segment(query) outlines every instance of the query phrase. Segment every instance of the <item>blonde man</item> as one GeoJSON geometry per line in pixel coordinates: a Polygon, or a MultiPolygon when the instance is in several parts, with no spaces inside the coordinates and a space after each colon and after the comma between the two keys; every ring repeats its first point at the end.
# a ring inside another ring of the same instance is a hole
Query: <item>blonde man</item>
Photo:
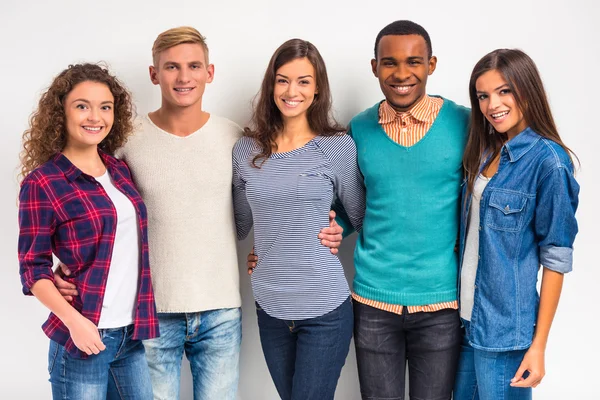
{"type": "MultiPolygon", "coordinates": [[[[194,399],[235,399],[239,374],[239,354],[241,339],[241,305],[236,247],[236,236],[232,210],[232,147],[242,132],[239,126],[228,120],[208,113],[202,109],[202,99],[206,84],[212,82],[215,68],[210,62],[205,38],[193,27],[179,27],[160,33],[152,48],[153,64],[149,68],[151,82],[161,87],[162,103],[158,110],[137,118],[138,129],[118,155],[127,163],[148,209],[150,261],[161,336],[144,342],[151,374],[154,398],[164,400],[178,399],[182,356],[184,352],[190,363],[193,380],[194,399]]],[[[74,294],[66,289],[67,283],[63,295],[74,294]]]]}

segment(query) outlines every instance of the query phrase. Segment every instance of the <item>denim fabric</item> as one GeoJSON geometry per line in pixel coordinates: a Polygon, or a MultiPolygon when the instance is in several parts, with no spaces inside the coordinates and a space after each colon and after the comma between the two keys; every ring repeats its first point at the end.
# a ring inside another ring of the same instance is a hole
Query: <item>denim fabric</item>
{"type": "Polygon", "coordinates": [[[48,363],[53,399],[88,400],[152,400],[152,388],[148,368],[144,354],[144,348],[141,341],[132,339],[134,328],[133,324],[126,327],[110,329],[99,329],[100,337],[107,349],[96,355],[92,355],[85,359],[75,358],[68,353],[63,345],[51,340],[49,350],[48,363]]]}
{"type": "MultiPolygon", "coordinates": [[[[578,203],[579,186],[573,177],[573,166],[565,150],[555,143],[540,136],[528,127],[502,147],[498,171],[490,180],[482,195],[480,205],[479,248],[479,261],[475,283],[474,302],[468,339],[473,348],[491,351],[523,350],[529,347],[532,341],[539,301],[536,283],[540,264],[544,267],[562,273],[571,272],[573,243],[578,229],[575,214],[578,203]]],[[[470,199],[467,200],[461,216],[460,246],[461,264],[464,251],[467,221],[470,199]]],[[[467,186],[463,185],[463,199],[467,186]]]]}
{"type": "Polygon", "coordinates": [[[461,337],[460,322],[457,310],[447,309],[434,312],[425,312],[407,313],[405,307],[401,315],[378,309],[355,301],[354,305],[355,323],[355,343],[361,394],[363,400],[403,400],[405,395],[405,384],[406,364],[408,359],[410,398],[414,400],[450,400],[458,358],[461,337]]]}
{"type": "Polygon", "coordinates": [[[303,320],[282,320],[270,316],[257,304],[258,323],[261,343],[266,362],[270,373],[280,397],[284,400],[326,400],[333,399],[339,377],[347,356],[352,335],[353,315],[351,298],[347,298],[338,308],[322,316],[303,320]]]}
{"type": "MultiPolygon", "coordinates": [[[[473,348],[469,343],[465,333],[461,346],[461,350],[454,391],[454,400],[530,400],[532,396],[532,389],[511,387],[510,383],[521,363],[525,354],[526,350],[518,350],[502,352],[492,352],[473,348]]],[[[468,321],[463,321],[465,325],[465,331],[468,331],[469,325],[468,321]]]]}
{"type": "Polygon", "coordinates": [[[239,376],[239,356],[241,341],[241,308],[232,308],[206,311],[195,313],[159,313],[159,325],[161,336],[144,342],[151,377],[155,400],[164,400],[179,399],[181,363],[184,352],[190,364],[193,381],[194,400],[212,399],[227,400],[236,398],[239,376]]]}

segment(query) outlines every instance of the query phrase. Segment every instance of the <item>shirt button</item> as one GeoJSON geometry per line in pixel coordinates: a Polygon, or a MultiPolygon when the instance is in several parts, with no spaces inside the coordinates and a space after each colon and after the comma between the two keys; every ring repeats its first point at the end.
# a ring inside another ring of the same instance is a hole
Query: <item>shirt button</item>
{"type": "Polygon", "coordinates": [[[510,211],[510,209],[509,205],[506,205],[505,207],[505,211],[508,211],[506,212],[510,211]]]}
{"type": "Polygon", "coordinates": [[[480,232],[482,230],[482,226],[480,224],[479,228],[480,232]]]}

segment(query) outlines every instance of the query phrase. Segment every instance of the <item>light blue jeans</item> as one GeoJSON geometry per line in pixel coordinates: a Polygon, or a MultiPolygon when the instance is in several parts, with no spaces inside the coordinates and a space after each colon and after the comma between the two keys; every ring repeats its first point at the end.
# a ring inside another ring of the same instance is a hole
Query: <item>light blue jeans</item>
{"type": "Polygon", "coordinates": [[[92,355],[85,359],[74,358],[68,354],[63,346],[51,340],[49,348],[48,363],[53,399],[88,400],[152,400],[152,390],[148,368],[144,354],[144,347],[141,341],[132,339],[133,331],[133,325],[126,327],[111,329],[99,329],[100,337],[107,349],[96,355],[92,355]]]}
{"type": "MultiPolygon", "coordinates": [[[[532,388],[511,387],[509,383],[517,371],[527,350],[496,352],[486,351],[475,349],[470,345],[465,334],[462,343],[454,390],[454,400],[532,400],[532,388]]],[[[469,329],[469,322],[463,320],[465,330],[469,329]]]]}
{"type": "Polygon", "coordinates": [[[192,373],[194,400],[227,400],[236,398],[239,376],[239,356],[241,341],[241,308],[231,308],[192,313],[162,313],[158,315],[161,337],[144,341],[155,400],[166,400],[179,399],[181,363],[184,352],[190,364],[192,373]]]}

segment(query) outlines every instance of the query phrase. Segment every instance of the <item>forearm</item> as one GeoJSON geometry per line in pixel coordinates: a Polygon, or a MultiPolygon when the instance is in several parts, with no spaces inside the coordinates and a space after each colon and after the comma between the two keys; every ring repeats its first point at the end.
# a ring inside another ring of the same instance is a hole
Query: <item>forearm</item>
{"type": "Polygon", "coordinates": [[[561,273],[545,268],[543,270],[541,289],[540,292],[540,301],[535,333],[532,346],[539,349],[544,350],[546,346],[550,329],[559,301],[563,283],[564,275],[561,273]]]}
{"type": "Polygon", "coordinates": [[[68,327],[71,325],[76,318],[80,316],[79,312],[68,303],[62,296],[51,280],[47,279],[41,279],[36,281],[31,288],[31,293],[43,304],[49,309],[68,327]]]}

